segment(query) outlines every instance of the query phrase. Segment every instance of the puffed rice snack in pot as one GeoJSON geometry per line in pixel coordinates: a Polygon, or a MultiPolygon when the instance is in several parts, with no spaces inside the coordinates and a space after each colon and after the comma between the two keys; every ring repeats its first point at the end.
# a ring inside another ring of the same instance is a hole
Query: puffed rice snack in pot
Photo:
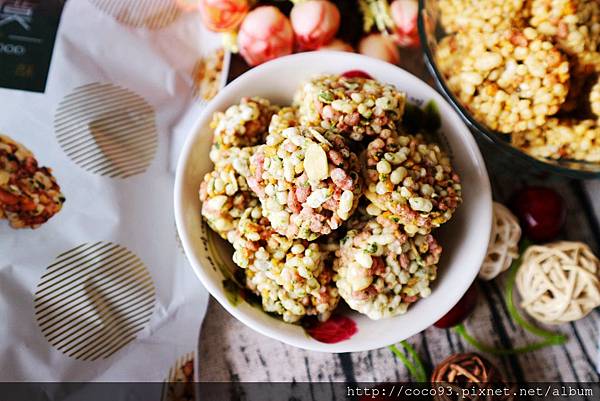
{"type": "Polygon", "coordinates": [[[246,209],[258,204],[258,198],[250,189],[244,176],[249,174],[249,161],[255,148],[231,148],[233,156],[216,163],[214,170],[206,174],[199,190],[199,196],[202,203],[201,213],[208,225],[224,239],[233,242],[233,237],[241,216],[246,209]]]}
{"type": "Polygon", "coordinates": [[[600,162],[600,125],[598,121],[590,119],[584,120],[562,119],[552,118],[547,124],[534,130],[523,132],[513,133],[511,140],[514,146],[525,151],[534,157],[556,159],[563,159],[582,160],[594,163],[600,162]]]}
{"type": "Polygon", "coordinates": [[[592,113],[600,120],[600,77],[598,77],[594,85],[592,86],[589,97],[590,108],[592,113]]]}
{"type": "Polygon", "coordinates": [[[277,134],[271,134],[267,137],[266,144],[259,147],[252,159],[251,166],[251,176],[247,178],[249,186],[259,196],[265,215],[270,221],[275,231],[289,238],[298,238],[312,240],[336,230],[354,211],[362,194],[362,183],[358,158],[348,147],[344,138],[332,132],[314,128],[298,127],[290,127],[277,134]]]}
{"type": "Polygon", "coordinates": [[[464,42],[465,35],[460,34],[451,34],[442,38],[437,44],[435,54],[436,61],[441,73],[442,73],[447,80],[460,73],[462,58],[466,56],[468,42],[464,42]]]}
{"type": "Polygon", "coordinates": [[[375,320],[391,317],[406,312],[411,304],[431,294],[430,283],[437,277],[437,264],[443,249],[431,234],[410,237],[401,226],[381,216],[376,218],[360,216],[352,219],[351,228],[342,240],[338,258],[333,265],[336,272],[335,280],[341,296],[351,308],[375,320]]]}
{"type": "Polygon", "coordinates": [[[306,316],[316,316],[322,321],[327,320],[339,302],[339,294],[333,280],[333,271],[324,262],[325,255],[320,249],[318,243],[310,243],[306,240],[290,239],[276,233],[263,213],[260,205],[246,209],[239,222],[236,238],[233,243],[235,250],[233,259],[236,264],[245,270],[246,286],[261,298],[262,306],[265,311],[278,314],[287,322],[295,322],[306,316]]]}
{"type": "Polygon", "coordinates": [[[513,27],[519,23],[526,11],[526,0],[438,0],[437,5],[439,10],[441,23],[444,29],[447,33],[451,33],[468,30],[478,32],[493,32],[499,30],[513,27]]]}
{"type": "Polygon", "coordinates": [[[425,142],[421,136],[393,136],[385,140],[378,138],[369,144],[364,154],[365,162],[363,171],[366,189],[365,196],[373,203],[367,207],[367,212],[372,215],[383,215],[403,225],[405,230],[409,235],[420,234],[427,234],[433,229],[450,220],[455,210],[462,201],[462,189],[459,176],[453,169],[449,158],[438,145],[425,142]]]}
{"type": "Polygon", "coordinates": [[[333,130],[355,141],[362,141],[365,136],[374,137],[379,136],[383,130],[395,131],[401,122],[406,102],[406,94],[397,90],[394,86],[382,83],[372,79],[356,77],[350,78],[337,75],[323,75],[312,79],[304,84],[295,95],[294,104],[299,110],[301,124],[307,126],[314,126],[333,130]]]}
{"type": "Polygon", "coordinates": [[[258,97],[243,97],[239,104],[233,105],[227,108],[225,112],[215,112],[210,126],[214,130],[213,139],[213,144],[210,151],[210,157],[214,164],[226,157],[229,149],[236,147],[240,148],[258,145],[264,142],[273,114],[279,110],[278,106],[272,105],[269,100],[258,97]]]}
{"type": "MultiPolygon", "coordinates": [[[[577,58],[580,64],[588,64],[595,58],[593,54],[599,52],[600,40],[600,3],[596,0],[531,0],[531,13],[530,24],[541,33],[554,39],[563,50],[577,58]]],[[[600,68],[599,64],[596,68],[600,68]]]]}
{"type": "Polygon", "coordinates": [[[458,96],[461,101],[477,119],[493,130],[505,133],[530,130],[543,125],[551,115],[555,114],[566,100],[569,89],[570,72],[568,59],[556,46],[541,35],[534,28],[528,27],[523,29],[511,29],[470,37],[463,33],[456,34],[460,37],[459,43],[465,48],[459,61],[461,67],[455,66],[448,74],[448,85],[458,96]]]}

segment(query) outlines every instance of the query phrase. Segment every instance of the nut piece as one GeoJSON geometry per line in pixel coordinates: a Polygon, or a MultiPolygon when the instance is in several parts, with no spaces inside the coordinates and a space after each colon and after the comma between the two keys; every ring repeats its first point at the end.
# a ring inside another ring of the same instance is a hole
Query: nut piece
{"type": "Polygon", "coordinates": [[[326,179],[329,175],[329,170],[327,156],[325,152],[321,146],[315,143],[311,143],[308,147],[306,151],[304,163],[307,176],[310,181],[320,181],[326,179]]]}

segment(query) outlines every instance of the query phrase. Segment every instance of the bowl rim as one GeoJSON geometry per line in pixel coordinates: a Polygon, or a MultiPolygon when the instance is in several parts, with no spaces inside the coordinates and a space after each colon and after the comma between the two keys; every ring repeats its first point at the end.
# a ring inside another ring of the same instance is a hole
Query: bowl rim
{"type": "MultiPolygon", "coordinates": [[[[185,230],[183,203],[183,177],[187,162],[191,155],[197,138],[200,134],[202,126],[214,111],[209,103],[198,116],[185,142],[177,164],[174,192],[174,202],[176,226],[186,255],[194,272],[211,295],[235,318],[254,331],[286,344],[311,351],[335,353],[368,351],[388,346],[375,340],[367,346],[349,346],[346,341],[333,344],[322,343],[317,341],[302,342],[281,334],[277,328],[258,321],[238,307],[231,304],[217,283],[213,283],[201,261],[194,257],[190,240],[185,230]]],[[[369,63],[380,63],[397,68],[400,73],[417,84],[427,88],[437,103],[444,103],[449,111],[455,112],[449,103],[432,87],[419,78],[402,68],[359,54],[335,51],[315,51],[284,56],[258,66],[244,73],[228,84],[211,102],[216,105],[245,81],[254,79],[263,75],[263,70],[275,69],[299,58],[307,58],[329,54],[341,57],[368,60],[369,63]]],[[[482,211],[486,216],[482,229],[488,239],[491,233],[492,219],[492,190],[484,159],[473,136],[468,133],[468,129],[461,117],[449,115],[449,118],[454,118],[459,131],[464,131],[461,137],[465,142],[464,147],[473,152],[473,165],[481,167],[477,171],[481,181],[477,192],[482,199],[482,211]]],[[[449,300],[447,309],[442,308],[429,319],[425,319],[421,324],[415,324],[409,336],[397,339],[394,343],[413,336],[428,328],[456,305],[478,276],[479,268],[469,277],[465,277],[460,290],[449,300]]],[[[481,265],[487,252],[487,245],[471,256],[481,265]]]]}
{"type": "Polygon", "coordinates": [[[525,162],[533,165],[540,170],[565,176],[577,179],[600,179],[600,171],[596,172],[572,169],[570,168],[544,161],[528,154],[511,145],[507,142],[501,139],[501,134],[490,130],[474,118],[471,114],[456,97],[446,84],[442,73],[438,68],[431,47],[429,46],[428,37],[425,27],[424,14],[426,11],[426,4],[427,0],[418,0],[419,4],[417,22],[419,37],[424,54],[425,63],[429,72],[432,76],[439,90],[448,102],[461,117],[470,129],[470,131],[474,131],[489,142],[500,147],[504,152],[516,157],[525,162]]]}

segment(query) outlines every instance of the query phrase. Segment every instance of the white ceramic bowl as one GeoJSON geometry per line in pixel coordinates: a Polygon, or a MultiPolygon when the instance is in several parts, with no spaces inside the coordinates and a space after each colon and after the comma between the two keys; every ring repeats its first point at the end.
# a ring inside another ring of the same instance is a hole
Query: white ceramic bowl
{"type": "Polygon", "coordinates": [[[291,345],[305,349],[330,352],[353,352],[380,348],[415,335],[430,326],[450,310],[459,300],[475,279],[485,255],[491,230],[492,212],[491,190],[484,162],[472,135],[448,103],[432,88],[411,74],[393,65],[357,54],[334,52],[312,52],[288,56],[267,63],[249,71],[225,87],[200,115],[194,130],[190,133],[178,164],[175,191],[175,210],[178,230],[186,253],[193,269],[206,288],[234,317],[258,332],[291,345]],[[432,288],[432,294],[411,306],[406,314],[387,319],[375,321],[357,313],[344,310],[356,323],[358,332],[349,339],[333,344],[322,343],[308,336],[301,326],[285,323],[244,302],[232,303],[223,285],[225,269],[236,269],[230,257],[231,247],[208,229],[201,219],[198,189],[205,173],[213,168],[208,156],[212,135],[209,125],[214,112],[224,110],[244,96],[260,96],[280,104],[290,104],[293,94],[302,82],[319,73],[339,73],[356,69],[364,70],[380,81],[392,84],[406,92],[413,103],[421,103],[433,100],[439,108],[444,136],[440,142],[450,148],[454,166],[462,178],[464,201],[453,219],[436,232],[436,236],[444,248],[438,271],[439,275],[432,288]]]}

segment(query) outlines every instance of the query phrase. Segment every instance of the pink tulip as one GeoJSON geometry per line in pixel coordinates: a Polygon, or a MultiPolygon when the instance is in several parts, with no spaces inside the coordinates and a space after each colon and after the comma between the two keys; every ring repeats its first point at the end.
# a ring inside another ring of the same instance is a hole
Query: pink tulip
{"type": "Polygon", "coordinates": [[[354,52],[354,51],[353,47],[349,44],[339,39],[335,39],[329,43],[318,48],[318,50],[326,50],[339,51],[354,52]]]}
{"type": "Polygon", "coordinates": [[[340,13],[337,7],[331,2],[324,0],[314,0],[296,4],[293,8],[290,16],[293,29],[295,33],[297,42],[300,48],[306,50],[314,50],[330,42],[336,34],[340,25],[340,13]]]}
{"type": "Polygon", "coordinates": [[[202,0],[176,0],[176,4],[178,8],[182,9],[184,11],[195,11],[199,9],[200,9],[200,4],[202,0]]]}
{"type": "Polygon", "coordinates": [[[238,42],[241,55],[249,65],[254,66],[275,58],[293,53],[292,52],[294,35],[290,22],[287,17],[283,14],[274,6],[260,6],[250,12],[242,23],[239,33],[238,42]]]}
{"type": "Polygon", "coordinates": [[[203,22],[207,29],[217,32],[223,32],[232,31],[236,29],[244,19],[249,10],[248,0],[200,0],[199,5],[200,12],[203,22]]]}
{"type": "Polygon", "coordinates": [[[359,43],[358,47],[359,53],[394,64],[398,64],[400,61],[400,56],[398,48],[392,39],[388,36],[378,33],[374,33],[363,38],[359,43]]]}
{"type": "Polygon", "coordinates": [[[395,25],[394,39],[396,40],[397,44],[403,47],[414,47],[419,45],[419,40],[417,23],[418,9],[418,2],[415,0],[396,0],[390,5],[391,15],[395,25]]]}

